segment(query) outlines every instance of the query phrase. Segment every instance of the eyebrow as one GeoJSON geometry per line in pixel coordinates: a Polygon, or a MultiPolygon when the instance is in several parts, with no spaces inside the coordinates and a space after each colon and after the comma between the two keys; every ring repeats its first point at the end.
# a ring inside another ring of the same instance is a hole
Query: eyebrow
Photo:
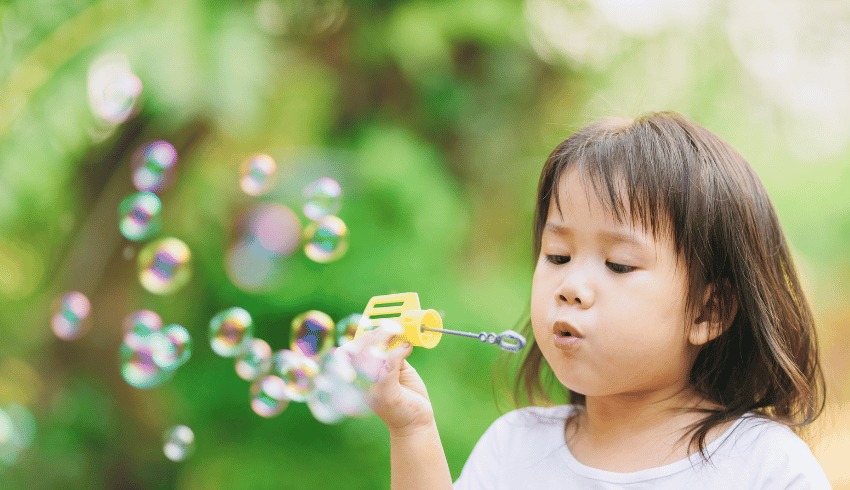
{"type": "MultiPolygon", "coordinates": [[[[603,230],[597,233],[597,236],[607,243],[625,243],[635,245],[639,247],[645,247],[647,243],[630,234],[616,231],[603,230]]],[[[544,232],[548,232],[563,236],[571,235],[574,229],[550,222],[545,225],[544,232]]]]}

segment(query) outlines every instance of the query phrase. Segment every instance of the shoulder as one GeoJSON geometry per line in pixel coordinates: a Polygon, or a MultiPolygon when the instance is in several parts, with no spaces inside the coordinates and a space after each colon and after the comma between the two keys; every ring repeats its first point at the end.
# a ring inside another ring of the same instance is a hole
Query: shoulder
{"type": "Polygon", "coordinates": [[[787,426],[775,421],[754,417],[746,416],[730,434],[730,442],[737,459],[744,465],[751,478],[751,488],[784,488],[804,490],[818,490],[831,488],[825,473],[806,442],[799,437],[787,426]]]}

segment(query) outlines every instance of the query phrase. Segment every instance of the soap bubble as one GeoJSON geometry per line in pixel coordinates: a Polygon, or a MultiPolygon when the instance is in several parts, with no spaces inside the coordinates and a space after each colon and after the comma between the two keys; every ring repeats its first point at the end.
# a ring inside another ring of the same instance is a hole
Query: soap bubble
{"type": "Polygon", "coordinates": [[[170,378],[175,370],[164,367],[177,357],[176,348],[167,337],[160,331],[151,331],[145,332],[142,327],[126,333],[122,344],[119,350],[119,360],[122,376],[132,386],[143,389],[159,386],[170,378]]]}
{"type": "Polygon", "coordinates": [[[251,315],[241,307],[233,307],[219,313],[212,318],[209,331],[211,346],[214,352],[223,357],[232,357],[240,354],[247,349],[253,338],[253,325],[251,315]]]}
{"type": "Polygon", "coordinates": [[[57,337],[64,340],[73,340],[85,334],[90,329],[90,324],[91,304],[87,297],[81,293],[76,291],[71,291],[63,295],[56,300],[53,305],[53,315],[51,320],[52,330],[57,337]]]}
{"type": "Polygon", "coordinates": [[[315,389],[307,398],[306,403],[309,409],[316,420],[326,424],[335,424],[344,419],[344,414],[335,408],[333,401],[336,387],[334,383],[325,376],[320,375],[315,378],[315,389]]]}
{"type": "Polygon", "coordinates": [[[359,313],[353,313],[340,320],[336,325],[337,346],[341,346],[354,339],[357,330],[360,323],[363,321],[364,315],[359,313]]]}
{"type": "Polygon", "coordinates": [[[366,388],[368,384],[378,381],[385,373],[388,365],[387,360],[393,351],[388,347],[399,342],[399,336],[404,330],[400,323],[391,319],[380,319],[376,321],[380,327],[397,335],[383,342],[361,345],[355,348],[349,343],[339,349],[348,355],[348,360],[358,373],[359,377],[363,377],[365,381],[359,384],[366,388]]]}
{"type": "Polygon", "coordinates": [[[233,242],[225,256],[225,269],[233,284],[242,289],[254,292],[266,290],[283,277],[283,268],[286,264],[280,260],[289,255],[300,246],[301,234],[301,223],[293,211],[283,205],[266,203],[248,208],[234,222],[233,242]]]}
{"type": "Polygon", "coordinates": [[[160,330],[162,326],[162,321],[160,316],[156,313],[150,310],[139,310],[129,314],[124,318],[122,323],[124,332],[130,332],[137,329],[144,333],[160,330]]]}
{"type": "Polygon", "coordinates": [[[379,342],[368,347],[370,354],[377,358],[384,359],[388,358],[392,353],[393,349],[403,342],[404,327],[396,319],[377,319],[378,327],[387,332],[395,334],[395,336],[391,338],[385,343],[379,342]]]}
{"type": "Polygon", "coordinates": [[[159,295],[171,294],[185,286],[191,278],[191,252],[187,245],[181,240],[169,237],[149,243],[142,249],[138,256],[138,265],[140,281],[143,287],[150,292],[159,295]]]}
{"type": "Polygon", "coordinates": [[[247,381],[253,381],[262,376],[265,376],[271,368],[272,363],[271,359],[272,351],[268,343],[261,339],[254,338],[245,351],[237,356],[235,365],[235,369],[239,377],[247,381]]]}
{"type": "Polygon", "coordinates": [[[268,256],[282,257],[290,255],[298,246],[301,238],[301,223],[295,213],[285,206],[277,204],[261,204],[248,209],[242,216],[237,224],[237,235],[239,239],[251,242],[256,242],[268,256]]]}
{"type": "Polygon", "coordinates": [[[320,311],[314,310],[310,310],[295,317],[292,322],[291,339],[290,349],[293,351],[299,351],[306,356],[311,357],[322,355],[333,346],[334,336],[334,323],[330,316],[320,311]]]}
{"type": "Polygon", "coordinates": [[[166,190],[171,184],[173,180],[175,167],[177,160],[177,152],[171,144],[162,140],[157,140],[139,147],[134,154],[131,161],[132,171],[132,180],[134,185],[139,191],[148,192],[160,192],[166,190]]]}
{"type": "Polygon", "coordinates": [[[163,434],[164,446],[164,453],[167,458],[173,461],[178,462],[185,460],[193,454],[195,437],[193,432],[187,425],[178,425],[165,430],[163,434]]]}
{"type": "Polygon", "coordinates": [[[175,348],[173,358],[165,358],[164,363],[160,365],[165,368],[174,369],[186,363],[190,358],[192,351],[192,341],[189,332],[182,326],[178,324],[172,324],[162,329],[162,332],[175,348]]]}
{"type": "Polygon", "coordinates": [[[241,240],[232,245],[225,254],[225,270],[232,283],[243,290],[254,292],[261,292],[267,290],[283,276],[278,257],[272,256],[255,241],[249,241],[241,240]]]}
{"type": "MultiPolygon", "coordinates": [[[[320,361],[320,369],[324,384],[324,388],[330,392],[326,397],[336,411],[348,416],[361,417],[369,414],[370,410],[364,400],[364,393],[371,385],[371,380],[362,377],[351,363],[351,356],[344,350],[335,348],[328,352],[320,361]]],[[[316,390],[321,389],[317,379],[316,390]]]]}
{"type": "Polygon", "coordinates": [[[266,418],[270,418],[278,415],[288,406],[289,402],[286,396],[286,383],[281,377],[273,374],[265,376],[254,382],[250,387],[251,399],[251,406],[255,413],[266,418]]]}
{"type": "Polygon", "coordinates": [[[14,465],[22,452],[31,445],[35,435],[35,420],[30,411],[25,407],[16,403],[11,403],[4,409],[0,409],[0,462],[8,466],[14,465]]]}
{"type": "Polygon", "coordinates": [[[127,56],[120,54],[108,54],[93,62],[88,71],[88,93],[89,103],[93,113],[103,122],[112,125],[117,125],[135,116],[137,101],[142,91],[142,81],[132,72],[127,56]]]}
{"type": "Polygon", "coordinates": [[[303,191],[303,197],[305,202],[302,209],[305,216],[314,221],[317,221],[329,215],[335,215],[339,210],[341,206],[341,188],[339,183],[334,179],[327,177],[323,177],[307,185],[303,191]]]}
{"type": "Polygon", "coordinates": [[[284,382],[283,394],[287,399],[298,402],[305,402],[307,397],[314,388],[313,378],[318,374],[319,367],[316,361],[298,352],[285,349],[277,352],[273,355],[273,372],[281,378],[284,382]]]}
{"type": "Polygon", "coordinates": [[[242,176],[240,182],[240,186],[245,193],[252,196],[257,196],[266,193],[274,183],[274,176],[277,166],[273,158],[265,154],[259,154],[251,157],[243,163],[240,170],[242,176]]]}
{"type": "Polygon", "coordinates": [[[349,232],[347,227],[341,219],[335,216],[327,216],[318,221],[311,223],[305,230],[304,234],[307,242],[304,248],[305,254],[312,260],[319,263],[327,263],[338,259],[344,255],[348,248],[349,232]]]}
{"type": "Polygon", "coordinates": [[[120,231],[127,239],[135,241],[143,241],[158,233],[160,228],[160,221],[161,201],[157,195],[149,192],[141,192],[130,195],[123,199],[119,205],[118,214],[120,231]]]}

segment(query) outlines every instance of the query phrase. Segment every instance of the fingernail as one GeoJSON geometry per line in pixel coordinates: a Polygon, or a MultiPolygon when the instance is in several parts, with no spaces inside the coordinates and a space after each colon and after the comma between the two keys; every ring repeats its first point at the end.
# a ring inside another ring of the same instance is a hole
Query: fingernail
{"type": "Polygon", "coordinates": [[[403,344],[403,347],[407,348],[411,346],[411,343],[408,341],[403,344]]]}

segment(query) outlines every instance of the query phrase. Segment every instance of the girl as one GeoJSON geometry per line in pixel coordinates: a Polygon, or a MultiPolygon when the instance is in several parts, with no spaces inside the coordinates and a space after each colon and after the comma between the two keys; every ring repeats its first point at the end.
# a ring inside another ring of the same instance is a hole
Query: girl
{"type": "MultiPolygon", "coordinates": [[[[494,422],[476,444],[453,489],[491,489],[830,489],[830,483],[799,432],[821,414],[826,400],[813,316],[802,290],[772,204],[753,169],[731,146],[709,131],[675,113],[654,113],[636,120],[603,120],[580,130],[556,147],[545,163],[539,183],[534,226],[535,267],[526,337],[534,333],[516,379],[514,402],[524,390],[531,406],[511,411],[494,422]],[[554,375],[571,404],[554,406],[540,379],[554,375]]],[[[392,489],[449,489],[453,486],[424,383],[406,359],[413,348],[408,345],[395,349],[379,382],[369,391],[368,404],[390,429],[392,489]]],[[[389,342],[394,335],[381,327],[359,338],[359,342],[389,342]]]]}

